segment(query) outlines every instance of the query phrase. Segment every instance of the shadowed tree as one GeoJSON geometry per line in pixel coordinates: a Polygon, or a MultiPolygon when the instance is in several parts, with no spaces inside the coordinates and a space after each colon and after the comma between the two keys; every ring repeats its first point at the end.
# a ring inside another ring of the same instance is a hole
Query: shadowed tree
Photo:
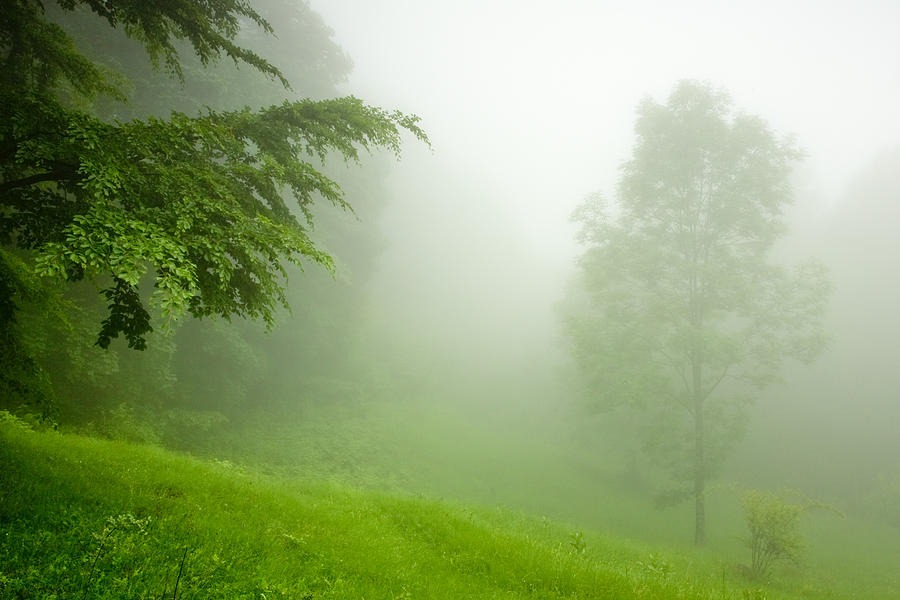
{"type": "Polygon", "coordinates": [[[566,327],[594,407],[641,411],[646,448],[680,482],[670,498],[694,498],[696,544],[705,540],[705,483],[726,448],[738,437],[752,393],[776,381],[784,359],[811,360],[824,344],[820,324],[829,291],[823,267],[811,260],[792,271],[770,260],[770,250],[784,230],[783,209],[791,201],[790,164],[801,156],[790,140],[780,139],[759,118],[735,113],[727,95],[708,86],[685,80],[677,85],[665,105],[646,99],[638,106],[633,157],[623,165],[616,202],[609,207],[598,194],[590,197],[572,216],[581,226],[580,239],[587,247],[580,261],[585,293],[578,308],[571,308],[566,327]]]}
{"type": "MultiPolygon", "coordinates": [[[[311,205],[319,199],[347,209],[342,189],[320,169],[330,155],[355,162],[361,149],[383,148],[398,154],[402,129],[427,142],[416,117],[369,106],[354,97],[318,101],[300,100],[257,109],[246,108],[110,122],[98,118],[90,106],[101,95],[124,101],[120,79],[79,53],[66,31],[46,18],[44,4],[36,0],[0,0],[0,189],[0,242],[28,259],[23,263],[5,250],[0,257],[0,335],[17,339],[16,308],[27,302],[22,264],[32,273],[71,281],[96,280],[109,307],[96,341],[103,348],[121,334],[132,348],[144,348],[151,317],[138,285],[146,278],[154,283],[151,301],[166,316],[242,316],[272,322],[275,311],[285,304],[285,264],[312,262],[333,270],[332,258],[307,235],[313,223],[311,205]]],[[[58,0],[61,10],[91,13],[143,44],[154,65],[161,65],[177,79],[185,76],[176,48],[188,43],[204,65],[224,55],[289,86],[280,69],[234,41],[245,27],[254,25],[270,33],[269,23],[243,0],[155,3],[58,0]]],[[[7,353],[21,368],[33,368],[25,353],[7,353]]]]}

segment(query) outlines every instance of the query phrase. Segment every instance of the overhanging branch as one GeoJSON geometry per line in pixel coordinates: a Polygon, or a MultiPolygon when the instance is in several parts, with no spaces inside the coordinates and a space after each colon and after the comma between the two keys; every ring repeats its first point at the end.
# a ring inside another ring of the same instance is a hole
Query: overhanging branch
{"type": "Polygon", "coordinates": [[[71,181],[75,179],[75,174],[73,169],[58,169],[48,172],[35,174],[27,177],[0,183],[0,194],[7,192],[11,190],[36,184],[37,183],[52,181],[71,181]]]}

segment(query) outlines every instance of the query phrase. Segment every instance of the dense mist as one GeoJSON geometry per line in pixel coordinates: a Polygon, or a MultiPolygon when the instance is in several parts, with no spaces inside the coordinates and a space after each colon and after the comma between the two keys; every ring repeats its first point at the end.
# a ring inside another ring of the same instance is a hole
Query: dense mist
{"type": "Polygon", "coordinates": [[[550,8],[528,3],[457,4],[443,7],[386,2],[364,7],[334,1],[318,7],[356,65],[345,90],[415,110],[427,120],[436,150],[429,154],[415,148],[387,182],[392,198],[378,224],[388,241],[371,282],[372,312],[385,334],[433,372],[447,371],[446,387],[461,385],[474,374],[493,370],[511,391],[494,393],[488,403],[502,405],[519,396],[512,385],[544,373],[556,383],[536,406],[568,411],[574,407],[556,306],[573,274],[578,249],[569,217],[575,206],[590,192],[614,193],[620,167],[631,149],[635,105],[647,95],[663,100],[673,82],[685,77],[709,81],[730,93],[740,110],[763,117],[779,133],[793,135],[806,157],[794,165],[794,203],[780,253],[786,263],[816,256],[830,268],[833,291],[826,328],[830,340],[824,355],[811,366],[793,365],[781,385],[766,390],[748,428],[748,447],[738,453],[762,472],[778,473],[777,484],[791,486],[813,480],[835,492],[851,493],[838,477],[871,478],[896,461],[895,412],[890,392],[894,256],[891,209],[898,192],[890,176],[900,125],[893,106],[900,90],[889,23],[898,15],[891,3],[874,2],[859,6],[761,3],[750,7],[699,3],[677,7],[656,3],[566,3],[550,8]],[[786,454],[800,461],[794,470],[786,454]]]}
{"type": "MultiPolygon", "coordinates": [[[[358,157],[339,144],[305,147],[317,184],[261,183],[235,164],[255,199],[273,190],[300,203],[270,204],[249,223],[283,219],[296,225],[299,269],[274,249],[267,268],[285,286],[283,299],[254,271],[197,269],[239,283],[172,318],[154,302],[170,267],[154,264],[129,280],[131,305],[109,291],[109,272],[92,278],[89,267],[56,269],[71,279],[9,294],[25,351],[16,348],[49,400],[31,403],[3,399],[0,408],[82,434],[156,445],[282,476],[516,510],[632,539],[686,549],[692,540],[736,561],[745,551],[747,489],[797,495],[818,511],[804,516],[815,593],[844,598],[868,578],[878,598],[893,592],[900,526],[900,370],[896,366],[900,336],[900,177],[900,5],[889,1],[724,3],[708,1],[416,2],[409,0],[263,0],[251,3],[274,29],[271,37],[243,16],[235,39],[281,69],[290,87],[245,61],[197,57],[191,39],[177,40],[182,76],[152,66],[142,45],[86,10],[47,9],[86,56],[126,79],[122,96],[81,97],[62,85],[61,106],[83,106],[105,124],[165,120],[174,112],[220,116],[227,111],[350,96],[389,112],[363,114],[385,130],[353,141],[358,157]],[[122,306],[147,304],[146,350],[135,351],[126,323],[99,348],[94,339],[122,306]],[[678,270],[682,249],[694,251],[693,271],[678,270]],[[261,289],[276,300],[260,307],[251,303],[261,289]],[[674,223],[692,211],[701,215],[680,231],[674,223]]],[[[24,264],[46,264],[36,235],[3,225],[3,253],[24,264]]],[[[328,108],[312,128],[333,137],[351,104],[328,108]]],[[[241,265],[241,249],[229,248],[219,266],[241,265]]],[[[802,568],[787,560],[781,590],[802,568]]],[[[272,158],[260,172],[292,173],[272,158]]],[[[236,131],[250,120],[245,114],[221,130],[236,131]]],[[[213,170],[227,163],[225,151],[210,160],[213,170]]],[[[0,211],[4,224],[25,209],[0,211]]]]}
{"type": "MultiPolygon", "coordinates": [[[[369,287],[380,334],[409,354],[405,364],[433,377],[429,394],[449,394],[451,406],[464,406],[475,429],[487,423],[479,414],[501,416],[496,435],[515,435],[502,416],[541,415],[531,422],[562,433],[554,447],[574,447],[569,465],[590,454],[594,465],[581,473],[590,480],[593,467],[627,476],[633,441],[618,439],[585,413],[561,326],[559,307],[572,283],[579,249],[569,217],[577,204],[594,191],[614,196],[620,170],[632,147],[635,106],[647,96],[663,102],[674,82],[685,77],[706,81],[729,92],[739,110],[762,117],[779,133],[792,136],[805,155],[792,169],[793,204],[776,255],[787,265],[813,256],[827,265],[832,288],[824,329],[829,341],[822,355],[810,365],[788,363],[780,382],[755,395],[741,441],[718,475],[725,484],[793,488],[873,518],[897,519],[897,409],[894,375],[897,250],[894,238],[899,121],[894,107],[900,93],[896,41],[888,26],[900,16],[889,2],[857,5],[756,3],[752,7],[711,3],[671,6],[660,3],[565,3],[548,8],[530,3],[457,4],[441,7],[388,2],[364,7],[332,1],[318,7],[354,59],[355,71],[344,89],[418,111],[428,122],[436,150],[429,154],[414,150],[387,181],[392,199],[378,223],[389,242],[369,287]]],[[[553,472],[534,471],[535,481],[552,481],[553,472]]],[[[542,434],[524,431],[524,439],[537,440],[542,434]]]]}

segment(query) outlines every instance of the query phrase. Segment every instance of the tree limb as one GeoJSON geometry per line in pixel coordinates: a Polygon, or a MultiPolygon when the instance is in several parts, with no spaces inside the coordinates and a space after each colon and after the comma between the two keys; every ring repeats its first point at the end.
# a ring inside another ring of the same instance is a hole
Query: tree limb
{"type": "Polygon", "coordinates": [[[29,186],[38,183],[49,181],[70,181],[75,179],[75,173],[73,169],[58,169],[44,173],[40,173],[23,178],[0,183],[0,194],[4,193],[13,189],[29,186]]]}

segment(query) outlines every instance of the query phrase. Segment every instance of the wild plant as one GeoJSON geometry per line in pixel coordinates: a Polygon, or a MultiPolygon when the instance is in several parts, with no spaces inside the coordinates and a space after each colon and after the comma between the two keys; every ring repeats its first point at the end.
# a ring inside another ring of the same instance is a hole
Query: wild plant
{"type": "Polygon", "coordinates": [[[761,490],[749,490],[744,493],[742,501],[749,530],[749,536],[746,541],[751,553],[749,576],[758,579],[766,577],[774,564],[781,562],[799,564],[801,555],[805,545],[799,527],[800,516],[813,509],[822,508],[838,512],[833,508],[824,504],[804,497],[794,492],[775,493],[761,490]]]}
{"type": "Polygon", "coordinates": [[[647,572],[660,577],[664,579],[673,573],[674,569],[671,563],[662,556],[656,553],[651,553],[646,561],[637,563],[647,571],[647,572]]]}
{"type": "Polygon", "coordinates": [[[99,578],[101,574],[114,573],[120,577],[127,576],[132,569],[128,569],[125,564],[113,564],[126,562],[124,557],[133,554],[137,547],[143,545],[143,539],[147,534],[151,517],[137,518],[129,513],[108,517],[102,532],[92,534],[97,543],[92,555],[84,559],[90,565],[83,588],[82,598],[87,598],[93,582],[99,578]],[[112,556],[108,569],[102,569],[101,559],[107,556],[112,556]]]}
{"type": "Polygon", "coordinates": [[[577,531],[570,534],[570,539],[569,544],[570,546],[576,554],[582,556],[586,554],[586,548],[587,546],[584,537],[583,532],[577,531]]]}

